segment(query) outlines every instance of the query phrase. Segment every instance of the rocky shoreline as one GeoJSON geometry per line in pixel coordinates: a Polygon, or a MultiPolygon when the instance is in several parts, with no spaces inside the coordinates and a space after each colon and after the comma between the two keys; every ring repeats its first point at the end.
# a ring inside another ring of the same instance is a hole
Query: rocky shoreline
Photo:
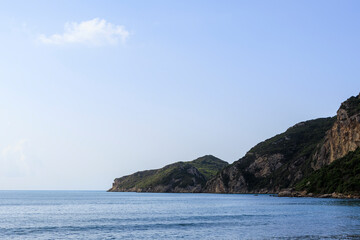
{"type": "Polygon", "coordinates": [[[278,197],[303,197],[322,198],[327,198],[346,199],[360,199],[360,195],[346,194],[338,193],[334,192],[330,194],[319,194],[309,193],[306,191],[298,191],[288,190],[284,190],[278,193],[278,197]]]}

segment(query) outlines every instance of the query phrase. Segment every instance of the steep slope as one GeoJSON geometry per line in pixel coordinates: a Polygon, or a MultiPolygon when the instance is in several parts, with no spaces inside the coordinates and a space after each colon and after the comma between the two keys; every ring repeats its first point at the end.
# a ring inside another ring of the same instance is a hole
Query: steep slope
{"type": "Polygon", "coordinates": [[[281,189],[292,186],[301,179],[305,175],[313,171],[310,166],[311,162],[311,157],[317,147],[321,142],[325,135],[327,130],[331,128],[335,120],[334,118],[322,118],[299,123],[289,129],[285,132],[260,143],[251,149],[244,157],[230,165],[223,170],[215,177],[207,182],[204,192],[228,193],[270,193],[277,192],[281,189]]]}
{"type": "Polygon", "coordinates": [[[322,118],[298,123],[284,132],[256,145],[242,158],[230,165],[212,156],[206,156],[190,162],[180,162],[166,166],[161,169],[138,172],[131,175],[116,179],[110,191],[138,191],[161,192],[199,192],[222,193],[277,193],[281,191],[283,196],[308,196],[312,194],[322,194],[336,191],[341,194],[359,194],[359,181],[360,115],[360,95],[350,98],[341,104],[336,116],[331,118],[322,118]]]}
{"type": "Polygon", "coordinates": [[[318,170],[314,172],[309,176],[303,179],[296,187],[296,191],[303,191],[310,192],[316,194],[320,194],[331,193],[336,192],[337,193],[357,195],[360,196],[360,148],[357,148],[355,151],[347,153],[345,156],[332,162],[330,165],[325,166],[318,170]]]}
{"type": "Polygon", "coordinates": [[[207,180],[216,175],[216,173],[228,165],[228,163],[210,155],[206,155],[190,162],[179,162],[168,165],[160,169],[144,171],[141,171],[130,175],[115,179],[112,188],[108,191],[119,191],[154,192],[200,192],[202,187],[204,186],[207,180]]]}
{"type": "Polygon", "coordinates": [[[356,150],[360,145],[360,94],[356,97],[352,97],[342,103],[337,113],[337,117],[336,121],[332,127],[327,133],[325,138],[324,143],[320,149],[316,152],[313,158],[314,160],[313,165],[314,169],[320,169],[322,166],[327,165],[340,158],[346,155],[348,152],[356,150]]]}
{"type": "MultiPolygon", "coordinates": [[[[360,95],[350,98],[341,104],[336,117],[332,118],[318,119],[300,123],[290,128],[285,132],[267,140],[257,145],[253,148],[242,158],[227,167],[215,177],[207,182],[204,192],[232,193],[247,193],[258,192],[256,193],[278,192],[283,189],[292,188],[304,178],[310,176],[314,171],[328,165],[341,158],[360,147],[360,95]]],[[[334,188],[334,184],[331,187],[322,189],[328,191],[334,188]]],[[[335,167],[340,166],[338,162],[335,167]]],[[[339,184],[339,189],[343,188],[339,184]]],[[[325,172],[329,168],[325,168],[325,172]]]]}

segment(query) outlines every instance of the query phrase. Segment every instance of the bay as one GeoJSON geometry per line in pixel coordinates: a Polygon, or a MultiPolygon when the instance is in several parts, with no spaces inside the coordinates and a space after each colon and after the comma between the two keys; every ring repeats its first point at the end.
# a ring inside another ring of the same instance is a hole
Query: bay
{"type": "Polygon", "coordinates": [[[0,191],[0,239],[360,239],[360,200],[343,199],[291,198],[281,198],[268,195],[234,194],[138,193],[118,193],[99,191],[0,191]]]}

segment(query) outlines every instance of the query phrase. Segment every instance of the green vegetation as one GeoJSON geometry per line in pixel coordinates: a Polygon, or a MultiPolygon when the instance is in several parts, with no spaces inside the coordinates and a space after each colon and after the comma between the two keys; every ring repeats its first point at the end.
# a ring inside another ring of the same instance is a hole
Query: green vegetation
{"type": "MultiPolygon", "coordinates": [[[[219,190],[226,192],[276,192],[282,189],[294,187],[298,190],[307,190],[314,193],[355,193],[360,194],[360,150],[350,153],[343,158],[334,162],[330,165],[326,166],[315,172],[313,167],[322,165],[322,158],[317,157],[322,146],[324,146],[326,133],[335,124],[336,117],[322,118],[298,123],[283,133],[279,134],[256,145],[242,158],[230,165],[223,161],[210,155],[202,157],[190,162],[178,162],[156,170],[138,172],[115,180],[113,190],[136,190],[153,191],[155,187],[158,191],[169,191],[177,187],[189,192],[189,187],[204,187],[208,180],[207,188],[214,192],[213,186],[221,181],[225,189],[219,190]]],[[[340,109],[346,110],[348,117],[360,114],[360,94],[356,97],[351,97],[341,104],[340,109]]],[[[343,117],[343,110],[339,116],[343,117]]]]}
{"type": "Polygon", "coordinates": [[[353,152],[349,152],[346,156],[335,161],[329,165],[322,168],[314,172],[308,177],[304,179],[299,183],[297,184],[296,189],[297,191],[306,190],[309,192],[320,194],[331,193],[335,192],[339,193],[350,194],[360,194],[360,148],[353,152]]]}
{"type": "Polygon", "coordinates": [[[312,153],[312,152],[321,139],[325,136],[326,131],[329,130],[335,121],[335,117],[331,118],[321,118],[304,122],[299,123],[289,128],[286,132],[277,135],[265,141],[258,144],[249,151],[251,153],[255,153],[260,155],[280,153],[284,155],[285,158],[288,158],[306,156],[312,153]]]}
{"type": "Polygon", "coordinates": [[[168,165],[160,169],[137,172],[133,174],[119,178],[115,180],[115,189],[131,189],[133,188],[146,190],[161,186],[172,189],[176,187],[184,188],[194,186],[195,183],[205,185],[206,181],[217,174],[223,168],[228,165],[228,163],[210,155],[206,155],[193,161],[185,162],[179,162],[168,165]]]}
{"type": "Polygon", "coordinates": [[[345,109],[347,111],[348,117],[350,117],[356,114],[360,113],[360,95],[356,97],[353,96],[348,99],[348,100],[341,104],[341,109],[345,109]]]}
{"type": "Polygon", "coordinates": [[[241,159],[236,163],[239,171],[244,177],[248,185],[248,191],[263,189],[288,188],[297,182],[295,175],[297,175],[299,170],[306,176],[313,171],[310,166],[312,154],[316,151],[317,147],[324,137],[326,133],[326,131],[330,129],[336,119],[335,117],[331,118],[322,118],[299,123],[290,128],[285,132],[275,136],[258,144],[249,151],[246,156],[241,159]],[[253,162],[257,156],[269,156],[273,154],[279,154],[283,155],[283,159],[281,161],[282,166],[266,177],[256,177],[245,169],[253,162]]]}
{"type": "Polygon", "coordinates": [[[200,173],[204,175],[206,179],[207,180],[208,180],[214,176],[221,170],[228,165],[228,163],[222,160],[210,155],[206,155],[188,163],[198,169],[200,173]]]}

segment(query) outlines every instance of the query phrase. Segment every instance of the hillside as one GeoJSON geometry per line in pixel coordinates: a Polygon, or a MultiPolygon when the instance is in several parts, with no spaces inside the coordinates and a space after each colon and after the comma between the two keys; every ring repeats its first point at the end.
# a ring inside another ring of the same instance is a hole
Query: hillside
{"type": "Polygon", "coordinates": [[[342,103],[337,113],[336,120],[331,129],[327,133],[324,139],[324,143],[322,145],[314,155],[313,168],[317,170],[321,168],[344,156],[351,151],[355,151],[360,145],[360,94],[356,97],[350,97],[349,99],[342,103]]]}
{"type": "Polygon", "coordinates": [[[323,118],[299,123],[290,128],[285,132],[260,143],[254,147],[242,158],[227,167],[214,178],[208,182],[204,191],[207,192],[230,193],[247,193],[252,192],[265,193],[269,192],[273,193],[278,191],[283,188],[291,186],[308,173],[313,171],[310,166],[312,153],[316,150],[317,145],[321,142],[325,135],[326,131],[330,129],[336,119],[333,118],[323,118]]]}
{"type": "Polygon", "coordinates": [[[360,196],[360,148],[357,148],[357,150],[350,152],[342,158],[336,160],[329,165],[325,166],[318,170],[314,172],[309,176],[305,178],[299,183],[297,184],[296,189],[298,191],[303,191],[310,192],[316,194],[323,194],[336,192],[337,193],[357,195],[360,196]]]}
{"type": "Polygon", "coordinates": [[[115,179],[113,186],[109,191],[134,191],[157,192],[197,192],[220,193],[276,193],[283,192],[287,196],[295,196],[302,195],[296,189],[307,193],[322,194],[336,192],[343,194],[358,194],[360,173],[359,165],[360,131],[360,95],[350,98],[341,104],[335,117],[322,118],[301,122],[291,127],[284,132],[262,142],[258,144],[248,151],[246,155],[230,165],[223,161],[210,155],[205,156],[189,162],[177,162],[160,169],[138,172],[131,175],[115,179]]]}
{"type": "MultiPolygon", "coordinates": [[[[303,179],[310,176],[315,171],[324,167],[323,174],[330,169],[325,167],[339,159],[335,165],[335,168],[345,166],[337,164],[342,162],[341,158],[360,147],[360,95],[350,98],[341,104],[336,116],[332,118],[324,118],[302,122],[290,128],[285,132],[258,144],[253,148],[242,158],[227,167],[207,182],[204,192],[230,193],[276,193],[284,189],[292,189],[303,179]]],[[[350,186],[357,178],[356,172],[349,172],[350,186]]],[[[331,184],[331,188],[325,188],[317,189],[317,191],[328,191],[336,186],[331,184]]],[[[345,159],[351,160],[350,157],[355,155],[350,155],[345,159]]]]}
{"type": "Polygon", "coordinates": [[[187,162],[179,162],[168,165],[160,169],[143,171],[137,172],[133,174],[115,179],[112,188],[108,191],[122,191],[151,192],[200,192],[205,185],[207,180],[213,177],[222,169],[228,165],[228,163],[210,155],[206,155],[195,160],[187,162]]]}

